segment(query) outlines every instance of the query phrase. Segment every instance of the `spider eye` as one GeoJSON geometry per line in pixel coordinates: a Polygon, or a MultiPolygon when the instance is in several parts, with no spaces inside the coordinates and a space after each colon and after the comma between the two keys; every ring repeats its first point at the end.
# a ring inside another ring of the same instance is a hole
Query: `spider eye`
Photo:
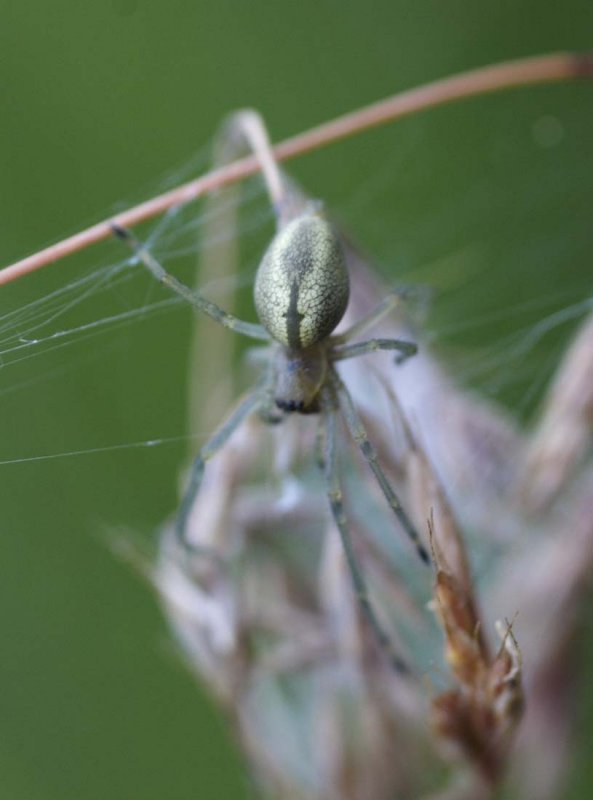
{"type": "Polygon", "coordinates": [[[288,224],[272,241],[262,260],[256,276],[254,296],[258,315],[263,325],[278,342],[293,349],[306,348],[326,338],[335,328],[345,312],[349,295],[349,281],[343,253],[338,237],[329,223],[316,214],[307,214],[288,224]]]}

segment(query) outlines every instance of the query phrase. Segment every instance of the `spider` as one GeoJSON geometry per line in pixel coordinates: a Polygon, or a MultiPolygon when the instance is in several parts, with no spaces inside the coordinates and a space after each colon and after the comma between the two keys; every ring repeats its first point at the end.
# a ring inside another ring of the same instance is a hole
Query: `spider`
{"type": "Polygon", "coordinates": [[[189,478],[174,524],[175,534],[189,556],[198,550],[187,540],[188,517],[200,488],[206,465],[250,414],[258,414],[265,423],[278,424],[290,414],[318,414],[317,460],[323,474],[331,512],[341,538],[356,597],[380,647],[387,652],[394,667],[402,673],[408,668],[395,650],[370,601],[366,581],[353,547],[346,517],[336,455],[336,414],[341,411],[350,433],[377,480],[387,502],[424,563],[429,564],[428,554],[415,528],[389,482],[350,395],[335,366],[338,362],[381,350],[397,352],[396,363],[401,363],[418,352],[414,342],[377,338],[353,342],[391,310],[400,298],[395,293],[387,297],[375,310],[339,335],[333,332],[345,313],[349,297],[349,278],[339,237],[316,203],[296,210],[291,204],[264,125],[258,113],[244,110],[233,116],[229,131],[245,140],[258,159],[277,221],[277,231],[260,263],[255,277],[254,296],[259,324],[243,321],[228,313],[166,271],[148,249],[126,229],[112,223],[113,233],[132,248],[136,257],[154,277],[225,328],[266,343],[267,363],[260,381],[240,401],[219,428],[201,448],[190,469],[189,478]]]}

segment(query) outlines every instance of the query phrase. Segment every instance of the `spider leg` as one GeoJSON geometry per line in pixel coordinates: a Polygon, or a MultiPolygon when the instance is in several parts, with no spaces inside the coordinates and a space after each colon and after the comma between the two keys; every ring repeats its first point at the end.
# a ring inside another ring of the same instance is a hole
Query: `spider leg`
{"type": "Polygon", "coordinates": [[[203,312],[223,326],[251,338],[267,341],[271,338],[263,326],[243,321],[225,311],[217,305],[203,296],[198,292],[191,289],[165,270],[155,257],[151,253],[130,231],[112,222],[111,226],[114,234],[128,244],[139,260],[143,263],[156,279],[184,298],[197,309],[203,312]]]}
{"type": "Polygon", "coordinates": [[[396,290],[387,295],[371,312],[360,319],[352,325],[344,332],[330,337],[331,342],[336,345],[342,344],[364,333],[376,324],[395,308],[400,304],[402,298],[404,298],[408,292],[405,290],[398,291],[396,290]]]}
{"type": "Polygon", "coordinates": [[[416,344],[411,342],[397,339],[389,339],[375,338],[370,340],[348,345],[342,345],[332,348],[331,353],[332,360],[342,360],[382,350],[396,350],[400,353],[396,358],[396,363],[400,364],[416,354],[418,349],[416,344]]]}
{"type": "Polygon", "coordinates": [[[363,614],[370,625],[380,647],[387,655],[394,669],[400,673],[409,673],[409,667],[395,651],[391,639],[378,619],[370,599],[365,578],[355,552],[347,522],[337,464],[335,441],[335,431],[336,411],[333,393],[326,392],[322,399],[322,411],[320,418],[317,439],[317,459],[325,479],[327,493],[333,517],[339,532],[351,577],[356,598],[363,614]]]}
{"type": "Polygon", "coordinates": [[[389,505],[412,542],[421,560],[426,564],[430,564],[428,552],[420,540],[418,532],[402,506],[379,463],[376,451],[369,439],[361,419],[355,407],[350,394],[334,369],[331,369],[331,380],[340,400],[340,406],[343,412],[350,433],[370,467],[389,505]]]}
{"type": "Polygon", "coordinates": [[[175,534],[180,544],[190,553],[203,554],[203,549],[190,543],[187,537],[187,525],[190,513],[199,491],[205,470],[206,462],[210,459],[221,449],[244,420],[253,412],[257,410],[261,403],[261,385],[258,386],[245,395],[239,402],[229,416],[205,444],[201,448],[190,469],[188,484],[185,490],[175,522],[175,534]]]}

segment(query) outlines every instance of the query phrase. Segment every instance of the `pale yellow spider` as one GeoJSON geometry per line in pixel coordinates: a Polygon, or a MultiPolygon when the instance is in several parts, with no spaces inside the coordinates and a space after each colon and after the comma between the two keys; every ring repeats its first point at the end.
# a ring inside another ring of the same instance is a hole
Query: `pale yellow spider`
{"type": "Polygon", "coordinates": [[[177,537],[190,555],[198,550],[187,539],[188,517],[200,488],[206,462],[220,450],[240,424],[251,414],[256,413],[267,423],[278,424],[290,413],[319,414],[318,443],[318,460],[324,476],[331,510],[342,540],[356,595],[381,647],[387,651],[394,666],[402,672],[407,667],[396,653],[370,602],[366,582],[353,548],[344,508],[336,457],[336,412],[342,412],[351,435],[371,469],[388,503],[424,563],[429,564],[428,554],[414,526],[385,475],[350,395],[335,367],[336,362],[381,350],[397,350],[396,362],[400,363],[416,353],[416,344],[398,339],[372,339],[352,342],[393,308],[398,295],[392,294],[372,312],[341,334],[332,334],[345,313],[349,295],[349,279],[339,237],[314,203],[304,211],[291,208],[262,120],[254,111],[243,111],[234,116],[229,130],[232,136],[244,138],[259,160],[276,217],[278,230],[262,259],[255,278],[254,297],[260,324],[246,322],[231,315],[168,273],[147,249],[126,230],[114,224],[113,231],[133,248],[137,259],[145,265],[153,276],[224,327],[254,339],[266,342],[267,363],[261,380],[243,398],[222,425],[201,449],[191,468],[188,482],[175,523],[177,537]]]}

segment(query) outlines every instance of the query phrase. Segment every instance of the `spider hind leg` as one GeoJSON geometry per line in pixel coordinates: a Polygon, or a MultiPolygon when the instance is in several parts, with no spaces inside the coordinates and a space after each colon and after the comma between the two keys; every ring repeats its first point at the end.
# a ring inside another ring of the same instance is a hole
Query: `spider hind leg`
{"type": "Polygon", "coordinates": [[[381,650],[385,653],[394,670],[401,674],[408,674],[410,670],[406,662],[395,650],[391,638],[379,620],[370,598],[365,578],[360,566],[353,544],[344,507],[341,484],[338,472],[335,441],[336,404],[331,392],[324,392],[317,436],[317,460],[325,478],[326,490],[332,514],[341,539],[356,598],[362,613],[369,625],[381,650]]]}
{"type": "Polygon", "coordinates": [[[405,511],[380,464],[374,447],[369,439],[364,426],[351,398],[350,394],[336,372],[332,370],[331,379],[349,430],[352,437],[358,446],[362,455],[370,467],[390,507],[414,546],[419,557],[424,564],[430,565],[431,561],[427,550],[421,540],[417,530],[405,511]]]}

